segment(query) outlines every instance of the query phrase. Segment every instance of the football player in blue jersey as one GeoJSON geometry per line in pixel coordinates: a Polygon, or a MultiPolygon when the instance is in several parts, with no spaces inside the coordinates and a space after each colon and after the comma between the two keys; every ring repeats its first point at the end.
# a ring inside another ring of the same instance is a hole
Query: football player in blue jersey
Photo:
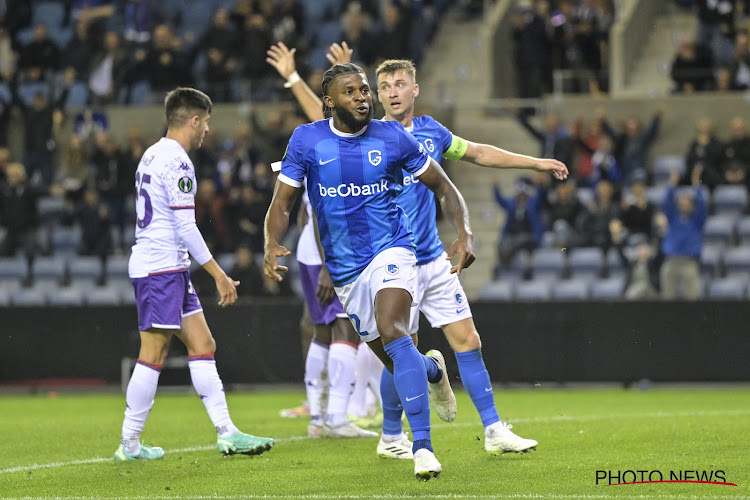
{"type": "Polygon", "coordinates": [[[280,272],[288,270],[276,260],[291,253],[279,243],[288,225],[289,213],[299,190],[305,181],[325,257],[325,262],[337,294],[358,333],[388,367],[414,437],[412,448],[415,476],[422,481],[437,476],[442,470],[431,445],[428,381],[445,381],[444,366],[419,353],[409,334],[411,307],[417,292],[416,247],[408,219],[396,201],[402,189],[403,171],[407,172],[437,194],[444,212],[459,234],[445,259],[458,258],[457,264],[449,267],[449,273],[459,274],[474,261],[472,235],[469,224],[467,207],[461,195],[436,161],[427,155],[423,146],[400,125],[392,121],[373,121],[372,97],[368,81],[361,67],[349,63],[334,66],[325,72],[322,84],[324,106],[332,118],[297,127],[291,137],[265,223],[264,273],[270,278],[281,280],[280,272]]]}
{"type": "MultiPolygon", "coordinates": [[[[406,172],[404,180],[404,189],[397,201],[412,222],[416,238],[418,266],[418,288],[416,300],[419,305],[419,311],[413,311],[409,330],[416,341],[420,310],[434,327],[442,329],[455,353],[461,379],[480,416],[485,429],[485,450],[489,453],[524,452],[537,447],[536,440],[521,438],[511,431],[512,426],[500,420],[495,404],[492,386],[481,353],[481,341],[462,287],[456,275],[447,272],[442,243],[438,237],[434,196],[419,180],[406,172]]],[[[554,159],[541,159],[513,153],[491,145],[474,143],[452,134],[448,129],[429,116],[414,117],[414,102],[419,93],[414,64],[407,60],[386,60],[377,69],[378,97],[386,113],[384,120],[397,121],[416,137],[433,159],[465,160],[481,166],[499,168],[525,168],[550,173],[560,181],[568,177],[568,170],[564,164],[554,159]]],[[[399,401],[389,382],[390,373],[384,370],[381,388],[384,415],[383,432],[377,451],[380,456],[395,458],[410,458],[408,451],[410,443],[402,432],[399,401]]],[[[294,65],[294,51],[280,43],[269,48],[267,61],[284,77],[310,119],[320,118],[320,99],[298,78],[294,65]]],[[[345,43],[332,45],[327,58],[333,63],[345,62],[351,58],[351,51],[345,43]]]]}

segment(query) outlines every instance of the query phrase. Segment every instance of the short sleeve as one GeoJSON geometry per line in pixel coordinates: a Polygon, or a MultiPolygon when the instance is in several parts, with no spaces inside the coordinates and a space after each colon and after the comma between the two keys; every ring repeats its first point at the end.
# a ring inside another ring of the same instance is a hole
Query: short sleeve
{"type": "Polygon", "coordinates": [[[297,188],[301,187],[306,173],[305,165],[303,160],[304,152],[300,136],[302,135],[298,127],[292,135],[288,144],[283,158],[281,162],[281,172],[278,177],[279,181],[283,182],[293,187],[297,188]]]}
{"type": "Polygon", "coordinates": [[[396,125],[399,141],[400,152],[403,163],[403,168],[408,172],[416,177],[420,176],[430,166],[430,158],[422,145],[413,135],[408,132],[400,125],[396,125]]]}
{"type": "Polygon", "coordinates": [[[454,140],[454,136],[451,131],[442,124],[436,120],[432,119],[433,123],[434,122],[436,138],[439,144],[444,157],[448,151],[449,151],[454,140]]]}
{"type": "Polygon", "coordinates": [[[166,191],[169,207],[173,209],[183,209],[194,208],[195,204],[194,199],[196,191],[196,184],[194,166],[188,157],[177,157],[167,164],[162,173],[162,180],[164,188],[166,191]]]}

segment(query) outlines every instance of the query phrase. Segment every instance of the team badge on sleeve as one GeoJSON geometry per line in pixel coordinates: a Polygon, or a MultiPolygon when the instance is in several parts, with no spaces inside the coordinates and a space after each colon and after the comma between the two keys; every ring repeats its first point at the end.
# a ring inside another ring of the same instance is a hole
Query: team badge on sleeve
{"type": "Polygon", "coordinates": [[[193,180],[189,177],[186,176],[179,179],[178,183],[178,187],[180,191],[184,193],[188,193],[192,192],[193,186],[193,180]]]}

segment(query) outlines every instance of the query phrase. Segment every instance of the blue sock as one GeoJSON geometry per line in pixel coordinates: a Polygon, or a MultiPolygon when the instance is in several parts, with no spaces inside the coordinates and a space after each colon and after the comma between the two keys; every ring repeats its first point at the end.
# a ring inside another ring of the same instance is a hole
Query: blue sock
{"type": "Polygon", "coordinates": [[[425,355],[421,354],[422,360],[426,369],[427,377],[429,383],[435,383],[440,381],[443,375],[443,371],[438,367],[437,363],[431,358],[425,355]]]}
{"type": "Polygon", "coordinates": [[[427,376],[420,355],[409,336],[404,336],[385,345],[385,351],[393,361],[393,378],[413,435],[414,445],[413,451],[423,448],[431,447],[430,442],[430,413],[427,376]],[[417,449],[417,442],[421,443],[417,449]]]}
{"type": "Polygon", "coordinates": [[[382,400],[383,418],[382,430],[384,435],[400,435],[403,431],[401,420],[403,410],[399,396],[395,384],[393,374],[384,366],[381,377],[380,388],[382,400]]]}
{"type": "Polygon", "coordinates": [[[485,428],[490,425],[500,421],[495,405],[491,382],[482,357],[481,349],[471,351],[455,353],[459,371],[462,382],[478,412],[485,428]]]}

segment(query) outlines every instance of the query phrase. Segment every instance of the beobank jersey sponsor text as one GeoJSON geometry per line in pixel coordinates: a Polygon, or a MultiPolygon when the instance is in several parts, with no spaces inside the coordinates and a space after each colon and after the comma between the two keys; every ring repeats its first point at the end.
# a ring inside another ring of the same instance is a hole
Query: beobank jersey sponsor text
{"type": "Polygon", "coordinates": [[[337,187],[325,187],[318,183],[319,189],[319,193],[321,197],[334,197],[367,196],[381,193],[388,190],[388,184],[386,180],[381,180],[379,183],[367,184],[363,186],[356,185],[352,183],[346,184],[341,184],[337,187]]]}

